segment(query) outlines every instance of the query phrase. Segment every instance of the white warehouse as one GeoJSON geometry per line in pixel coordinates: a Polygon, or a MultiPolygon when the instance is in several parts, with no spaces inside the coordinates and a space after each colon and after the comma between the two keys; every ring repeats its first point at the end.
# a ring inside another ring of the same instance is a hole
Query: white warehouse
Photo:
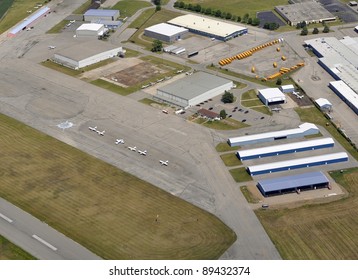
{"type": "Polygon", "coordinates": [[[164,101],[181,107],[186,108],[197,105],[198,104],[225,92],[233,87],[233,82],[231,81],[217,76],[202,72],[198,72],[176,81],[170,84],[157,89],[155,97],[164,101]]]}
{"type": "Polygon", "coordinates": [[[58,63],[69,68],[78,69],[107,59],[116,56],[124,50],[120,47],[107,43],[101,41],[96,39],[79,43],[64,49],[60,50],[54,54],[53,60],[58,63]]]}
{"type": "Polygon", "coordinates": [[[146,36],[166,42],[173,42],[184,38],[189,34],[189,30],[185,28],[168,24],[166,23],[160,23],[149,27],[144,30],[144,35],[146,36]]]}
{"type": "Polygon", "coordinates": [[[87,23],[83,24],[76,29],[76,36],[79,37],[88,37],[88,36],[92,37],[96,37],[101,36],[105,33],[105,29],[103,24],[91,23],[87,23]]]}

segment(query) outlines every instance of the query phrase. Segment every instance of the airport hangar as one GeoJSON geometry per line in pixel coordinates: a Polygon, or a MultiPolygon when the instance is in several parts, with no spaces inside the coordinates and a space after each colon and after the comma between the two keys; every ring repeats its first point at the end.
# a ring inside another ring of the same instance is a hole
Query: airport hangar
{"type": "Polygon", "coordinates": [[[86,23],[84,24],[83,24],[76,29],[76,36],[79,37],[95,37],[102,36],[107,30],[104,26],[103,24],[91,23],[86,23]]]}
{"type": "Polygon", "coordinates": [[[252,149],[243,150],[237,151],[236,156],[241,160],[248,160],[266,157],[281,155],[285,154],[301,152],[314,150],[333,147],[334,145],[334,140],[331,138],[321,138],[323,139],[318,139],[300,142],[289,143],[287,144],[277,145],[252,149]]]}
{"type": "Polygon", "coordinates": [[[60,50],[54,54],[53,61],[57,63],[70,68],[77,69],[105,60],[109,58],[117,56],[122,52],[123,52],[123,48],[95,39],[89,41],[87,40],[64,49],[60,50]]]}
{"type": "Polygon", "coordinates": [[[286,102],[286,98],[285,95],[280,89],[276,88],[267,88],[265,89],[259,89],[258,92],[258,96],[261,101],[267,106],[270,105],[281,104],[286,102]]]}
{"type": "Polygon", "coordinates": [[[306,22],[306,24],[332,21],[336,21],[336,17],[323,7],[319,2],[313,1],[308,1],[303,3],[298,3],[286,5],[275,6],[275,10],[289,25],[294,26],[298,24],[296,23],[306,22]]]}
{"type": "Polygon", "coordinates": [[[316,156],[295,159],[291,160],[279,161],[263,164],[250,166],[247,167],[247,172],[252,176],[276,172],[287,171],[295,169],[304,168],[315,166],[324,165],[343,162],[348,161],[348,155],[344,151],[339,153],[335,153],[316,156]]]}
{"type": "Polygon", "coordinates": [[[115,10],[99,9],[88,9],[83,15],[83,21],[94,22],[101,20],[115,21],[120,15],[120,14],[119,10],[115,10]]]}
{"type": "Polygon", "coordinates": [[[311,123],[302,123],[298,128],[286,130],[277,131],[269,132],[258,134],[241,136],[237,137],[233,137],[228,139],[228,143],[231,147],[245,145],[261,143],[266,142],[271,142],[276,140],[296,138],[301,138],[307,135],[317,134],[320,132],[317,126],[311,123]]]}
{"type": "Polygon", "coordinates": [[[213,75],[203,72],[198,72],[187,76],[170,84],[157,89],[157,91],[154,97],[159,99],[165,102],[179,106],[186,109],[186,108],[194,106],[198,104],[225,92],[233,88],[233,82],[229,80],[213,75]]]}
{"type": "Polygon", "coordinates": [[[239,25],[229,23],[195,15],[189,14],[180,16],[168,21],[168,23],[177,26],[181,27],[186,28],[191,32],[197,34],[209,37],[224,41],[237,37],[244,34],[248,33],[248,29],[239,25]]]}
{"type": "Polygon", "coordinates": [[[310,172],[306,173],[300,174],[275,178],[266,179],[258,181],[257,186],[263,196],[268,197],[266,196],[281,194],[283,193],[296,192],[321,188],[329,188],[330,186],[328,178],[321,172],[310,172]]]}
{"type": "Polygon", "coordinates": [[[166,42],[170,43],[184,38],[188,36],[189,30],[185,28],[172,25],[165,23],[161,23],[145,28],[144,33],[145,36],[156,39],[166,42]]]}
{"type": "Polygon", "coordinates": [[[305,41],[306,46],[310,48],[318,57],[318,64],[322,66],[337,82],[331,82],[329,86],[357,115],[358,113],[358,104],[356,97],[358,90],[358,38],[352,38],[347,36],[340,40],[334,37],[318,38],[305,41]]]}

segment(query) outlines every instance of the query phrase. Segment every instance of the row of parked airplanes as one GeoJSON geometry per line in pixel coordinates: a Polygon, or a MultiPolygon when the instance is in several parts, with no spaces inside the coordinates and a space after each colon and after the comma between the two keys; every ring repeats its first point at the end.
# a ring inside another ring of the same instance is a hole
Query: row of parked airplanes
{"type": "MultiPolygon", "coordinates": [[[[128,146],[128,149],[135,152],[136,151],[141,155],[146,156],[148,151],[144,150],[143,151],[138,149],[138,151],[136,146],[132,147],[128,146]]],[[[99,134],[97,135],[104,136],[105,132],[105,130],[101,131],[97,130],[97,126],[91,127],[90,125],[89,130],[90,130],[97,133],[99,134]]],[[[121,144],[125,144],[124,139],[116,139],[115,143],[116,145],[121,144]]],[[[163,165],[168,166],[169,161],[168,160],[164,161],[163,160],[159,160],[160,164],[163,165]]]]}

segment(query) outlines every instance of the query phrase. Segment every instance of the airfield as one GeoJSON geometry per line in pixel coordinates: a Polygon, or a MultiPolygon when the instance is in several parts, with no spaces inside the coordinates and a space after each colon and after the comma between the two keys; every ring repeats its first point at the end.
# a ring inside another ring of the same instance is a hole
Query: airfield
{"type": "MultiPolygon", "coordinates": [[[[216,144],[226,141],[228,137],[238,135],[237,131],[223,131],[211,130],[187,120],[187,115],[163,114],[162,110],[138,102],[142,97],[151,98],[152,88],[124,97],[94,86],[83,80],[71,77],[43,67],[39,63],[50,57],[53,51],[48,49],[48,45],[60,46],[65,43],[61,36],[65,36],[70,40],[69,34],[53,35],[43,35],[48,26],[57,22],[61,15],[53,14],[44,21],[39,22],[33,31],[23,32],[11,40],[1,39],[1,61],[0,72],[2,76],[0,98],[1,102],[0,111],[57,139],[142,179],[217,216],[237,234],[238,239],[228,251],[222,255],[222,259],[281,259],[280,255],[252,210],[258,206],[249,205],[240,190],[240,185],[234,181],[215,149],[216,144]],[[147,150],[147,156],[143,157],[137,153],[129,150],[129,146],[135,146],[142,150],[147,150]],[[88,129],[94,126],[105,133],[102,137],[88,129]],[[116,138],[124,138],[125,145],[115,145],[116,138]],[[63,129],[58,126],[69,121],[73,126],[63,129]],[[162,166],[158,160],[169,160],[168,166],[162,166]]],[[[165,54],[158,57],[181,63],[197,70],[204,70],[202,63],[210,61],[215,63],[224,57],[233,55],[259,44],[269,41],[277,37],[273,33],[256,31],[244,37],[224,44],[195,36],[180,42],[189,49],[199,45],[203,46],[199,55],[192,59],[195,63],[184,62],[184,58],[165,54]]],[[[302,122],[292,107],[298,107],[294,100],[291,107],[269,116],[250,109],[246,115],[243,111],[232,112],[235,106],[246,109],[239,104],[222,105],[217,97],[204,107],[214,107],[217,112],[223,107],[239,121],[245,120],[251,127],[242,129],[239,133],[256,133],[264,131],[269,123],[272,130],[286,129],[294,127],[302,122]]],[[[283,64],[278,67],[297,63],[304,57],[306,63],[314,63],[305,55],[300,57],[286,41],[291,42],[291,37],[286,36],[279,53],[274,47],[268,48],[244,61],[236,61],[229,66],[230,70],[254,76],[250,71],[253,65],[258,71],[258,75],[265,76],[276,71],[271,64],[277,62],[283,64]],[[289,58],[285,61],[279,60],[283,54],[289,58]]],[[[134,58],[125,67],[121,66],[111,70],[111,64],[106,68],[94,70],[90,79],[104,77],[112,81],[116,79],[121,85],[131,86],[143,80],[143,75],[150,76],[154,70],[160,74],[160,69],[154,68],[137,76],[132,75],[139,69],[126,67],[143,66],[138,58],[134,58]]],[[[271,205],[298,202],[295,198],[282,201],[272,198],[262,201],[271,205]]],[[[254,83],[246,82],[247,86],[243,89],[235,89],[235,95],[239,97],[248,90],[255,88],[254,83]]],[[[308,74],[303,71],[294,74],[303,80],[302,88],[308,88],[308,74]]],[[[344,169],[358,165],[352,157],[348,163],[337,166],[344,169]]],[[[58,4],[61,14],[65,14],[75,7],[58,4]]],[[[308,197],[301,197],[302,201],[328,195],[320,192],[308,197]]],[[[340,195],[345,194],[343,190],[338,186],[334,191],[340,195]]],[[[333,169],[333,165],[325,168],[326,172],[333,169]]],[[[137,48],[146,55],[150,53],[137,48]]],[[[323,134],[327,134],[323,126],[323,134]]],[[[86,78],[86,71],[82,77],[86,78]]]]}

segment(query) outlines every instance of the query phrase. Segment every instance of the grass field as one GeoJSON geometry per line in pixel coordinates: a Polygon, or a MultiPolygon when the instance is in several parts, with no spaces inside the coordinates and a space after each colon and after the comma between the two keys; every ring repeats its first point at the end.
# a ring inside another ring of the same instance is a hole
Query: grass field
{"type": "Polygon", "coordinates": [[[152,6],[149,2],[132,0],[121,0],[110,9],[120,10],[120,17],[122,18],[129,17],[135,14],[138,10],[143,8],[152,6]]]}
{"type": "Polygon", "coordinates": [[[61,65],[49,60],[47,61],[45,61],[41,62],[41,66],[42,65],[49,68],[57,71],[70,76],[76,76],[82,73],[80,72],[82,71],[72,69],[61,65]]]}
{"type": "Polygon", "coordinates": [[[80,7],[73,11],[73,14],[81,14],[85,13],[90,6],[91,4],[91,0],[88,0],[84,3],[80,6],[80,7]]]}
{"type": "Polygon", "coordinates": [[[134,28],[138,28],[138,30],[134,33],[130,39],[130,41],[134,41],[137,45],[138,44],[145,46],[149,51],[152,47],[152,45],[153,39],[146,37],[145,36],[145,40],[141,38],[145,28],[159,23],[165,22],[183,14],[176,12],[163,9],[161,11],[155,12],[153,11],[156,9],[150,9],[146,11],[141,15],[141,16],[130,25],[130,27],[134,28]]]}
{"type": "Polygon", "coordinates": [[[236,182],[243,182],[252,181],[252,177],[249,175],[244,167],[240,167],[242,168],[238,168],[230,169],[229,171],[232,176],[236,182]]]}
{"type": "Polygon", "coordinates": [[[224,142],[217,144],[216,148],[215,148],[217,152],[221,152],[232,151],[239,150],[240,148],[239,146],[235,147],[230,147],[228,143],[227,142],[224,142]]]}
{"type": "Polygon", "coordinates": [[[251,109],[264,114],[268,115],[272,115],[272,112],[265,106],[263,105],[261,106],[249,108],[251,109]]]}
{"type": "MultiPolygon", "coordinates": [[[[0,34],[4,32],[18,23],[28,16],[27,10],[33,10],[33,7],[38,3],[43,3],[42,1],[34,0],[14,0],[12,5],[5,16],[1,19],[0,24],[0,34]]],[[[9,4],[8,0],[4,0],[0,1],[0,12],[3,11],[3,14],[7,9],[9,4]]]]}
{"type": "Polygon", "coordinates": [[[238,158],[235,153],[227,153],[229,154],[224,154],[220,156],[223,161],[225,165],[230,167],[235,166],[242,165],[242,163],[238,158]]]}
{"type": "Polygon", "coordinates": [[[138,101],[144,104],[152,106],[153,105],[164,106],[168,106],[167,104],[158,102],[154,100],[148,98],[144,98],[138,101]]]}
{"type": "Polygon", "coordinates": [[[249,90],[243,93],[241,97],[241,101],[249,99],[258,99],[256,90],[254,89],[250,89],[252,90],[249,90]]]}
{"type": "Polygon", "coordinates": [[[323,116],[323,114],[315,107],[312,107],[308,108],[295,108],[296,113],[297,112],[300,117],[301,121],[314,123],[325,127],[325,128],[345,149],[347,151],[357,160],[358,160],[358,153],[346,139],[339,133],[335,127],[331,124],[328,126],[325,125],[330,122],[323,116]]]}
{"type": "Polygon", "coordinates": [[[249,203],[255,204],[259,202],[260,201],[259,198],[258,198],[252,194],[252,193],[248,188],[247,186],[241,186],[240,189],[246,199],[249,203]]]}
{"type": "Polygon", "coordinates": [[[255,1],[237,0],[227,0],[223,1],[209,0],[183,0],[183,2],[189,4],[189,3],[194,4],[200,4],[202,7],[209,8],[216,10],[220,10],[223,12],[230,12],[231,14],[243,17],[247,13],[252,17],[256,16],[256,12],[260,11],[273,10],[274,6],[281,5],[286,5],[288,1],[282,0],[274,0],[270,1],[260,0],[255,1]]]}
{"type": "Polygon", "coordinates": [[[1,176],[0,196],[35,216],[105,259],[217,259],[236,239],[235,233],[214,216],[154,186],[65,144],[5,116],[0,115],[0,140],[2,144],[0,168],[1,176]]]}
{"type": "Polygon", "coordinates": [[[243,100],[241,101],[241,105],[248,108],[255,106],[263,106],[263,103],[258,99],[254,99],[256,100],[243,100]]]}
{"type": "Polygon", "coordinates": [[[56,34],[61,32],[62,30],[66,25],[69,21],[67,20],[62,20],[46,32],[48,34],[56,34]]]}
{"type": "Polygon", "coordinates": [[[34,260],[35,258],[8,240],[2,236],[0,236],[0,260],[34,260]]]}
{"type": "Polygon", "coordinates": [[[122,87],[110,82],[101,79],[97,79],[90,82],[92,84],[102,88],[124,96],[128,95],[138,90],[133,87],[130,87],[126,88],[122,87]]]}
{"type": "Polygon", "coordinates": [[[349,192],[349,196],[340,200],[324,204],[318,204],[308,205],[293,209],[257,210],[256,214],[284,259],[331,259],[336,260],[347,259],[358,260],[358,221],[357,217],[358,213],[358,168],[346,170],[343,174],[339,171],[330,172],[330,175],[349,192]]]}
{"type": "Polygon", "coordinates": [[[233,119],[213,120],[215,121],[208,120],[204,118],[195,118],[193,121],[196,123],[200,124],[211,129],[222,130],[231,130],[238,129],[250,126],[246,124],[233,119]]]}
{"type": "Polygon", "coordinates": [[[14,0],[0,0],[0,19],[2,18],[7,11],[11,6],[13,4],[14,0]]]}

